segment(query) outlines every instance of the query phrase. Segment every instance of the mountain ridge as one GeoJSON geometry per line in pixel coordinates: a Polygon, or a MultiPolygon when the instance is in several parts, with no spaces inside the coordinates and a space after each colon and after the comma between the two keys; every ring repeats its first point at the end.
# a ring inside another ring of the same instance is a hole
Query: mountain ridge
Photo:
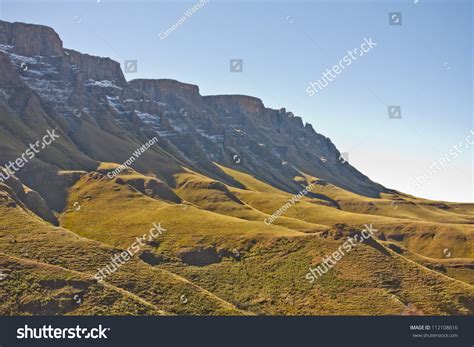
{"type": "Polygon", "coordinates": [[[61,39],[50,27],[0,22],[0,165],[18,159],[32,143],[54,129],[59,138],[39,151],[8,179],[0,180],[0,271],[5,271],[0,288],[0,314],[15,315],[31,314],[236,315],[394,315],[416,313],[429,315],[470,314],[474,311],[474,205],[432,201],[390,190],[374,182],[345,161],[332,141],[286,109],[268,109],[259,98],[241,95],[201,95],[198,86],[168,79],[139,79],[126,81],[119,62],[63,48],[61,39]],[[322,278],[310,285],[305,279],[306,271],[342,245],[346,237],[359,233],[367,225],[375,226],[373,236],[344,258],[322,278]],[[97,284],[91,277],[159,222],[164,233],[146,241],[131,260],[97,284]],[[81,305],[74,299],[79,295],[84,299],[81,305]]]}
{"type": "MultiPolygon", "coordinates": [[[[8,55],[19,69],[20,78],[36,91],[51,106],[61,112],[76,112],[66,105],[83,104],[92,102],[102,104],[94,111],[102,113],[94,116],[96,121],[107,125],[107,133],[116,126],[109,126],[110,122],[120,123],[141,133],[149,132],[151,126],[170,148],[173,157],[180,157],[185,164],[206,174],[228,180],[211,162],[216,161],[226,165],[235,165],[234,158],[239,157],[240,167],[273,184],[292,192],[297,192],[302,188],[292,182],[292,177],[301,171],[326,179],[343,188],[369,196],[376,196],[389,190],[371,180],[341,159],[341,154],[328,138],[316,132],[312,126],[285,109],[276,110],[265,107],[261,99],[244,95],[217,95],[201,96],[198,86],[169,79],[142,79],[126,81],[119,63],[108,58],[97,57],[62,48],[62,42],[53,29],[36,25],[1,22],[0,29],[3,33],[0,37],[3,53],[8,55]],[[26,42],[35,40],[36,44],[29,50],[13,45],[19,38],[26,42]],[[102,109],[106,101],[109,115],[104,117],[102,109]],[[292,162],[294,155],[301,152],[298,162],[292,162]],[[143,95],[157,103],[153,106],[143,95]],[[20,70],[23,63],[29,68],[20,70]],[[40,55],[46,53],[53,54],[49,57],[40,55]],[[23,59],[21,54],[29,54],[23,59]],[[143,125],[150,127],[145,130],[143,125]],[[267,132],[268,127],[273,133],[267,132]]],[[[102,161],[106,158],[93,157],[94,161],[102,161]]],[[[70,119],[68,128],[74,127],[70,119]]]]}

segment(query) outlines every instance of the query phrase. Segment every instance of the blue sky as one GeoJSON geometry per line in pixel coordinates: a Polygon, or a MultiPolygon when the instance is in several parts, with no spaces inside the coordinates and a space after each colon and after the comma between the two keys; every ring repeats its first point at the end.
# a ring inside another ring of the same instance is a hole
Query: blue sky
{"type": "Polygon", "coordinates": [[[138,59],[138,73],[126,74],[127,79],[142,78],[170,78],[199,85],[202,94],[244,94],[260,97],[267,107],[278,108],[285,107],[313,125],[315,130],[331,138],[341,152],[348,152],[350,162],[369,177],[385,186],[418,196],[439,200],[473,202],[474,145],[467,148],[420,187],[415,186],[415,177],[426,171],[431,163],[446,155],[453,145],[465,140],[473,126],[472,98],[473,24],[473,6],[471,0],[349,1],[237,1],[211,0],[164,40],[158,37],[182,17],[184,12],[199,1],[113,1],[109,0],[59,1],[34,1],[2,0],[0,4],[1,19],[49,25],[59,33],[66,47],[94,55],[107,56],[122,63],[126,60],[138,59]],[[309,82],[319,79],[323,71],[338,63],[350,50],[360,46],[365,38],[371,38],[378,45],[349,66],[323,90],[311,97],[305,92],[309,82]],[[229,59],[243,59],[243,73],[229,72],[229,59]],[[388,105],[400,105],[402,119],[388,119],[388,105]],[[402,12],[402,25],[389,25],[389,12],[402,12]]]}

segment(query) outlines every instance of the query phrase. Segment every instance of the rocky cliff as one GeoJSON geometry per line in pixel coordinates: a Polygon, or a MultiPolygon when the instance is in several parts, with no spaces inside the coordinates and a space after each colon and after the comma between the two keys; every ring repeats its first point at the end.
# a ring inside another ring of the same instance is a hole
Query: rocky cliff
{"type": "Polygon", "coordinates": [[[387,189],[373,182],[348,163],[340,159],[340,153],[329,139],[315,131],[310,124],[304,124],[302,119],[283,109],[277,110],[267,108],[261,100],[252,96],[236,95],[202,96],[197,86],[170,80],[141,80],[126,81],[118,63],[108,58],[101,58],[62,48],[61,40],[53,29],[43,26],[0,21],[0,125],[5,124],[0,130],[0,163],[13,160],[22,153],[31,141],[40,138],[48,128],[57,128],[61,138],[35,157],[30,165],[17,174],[20,179],[47,199],[48,191],[36,175],[28,175],[33,170],[41,170],[43,180],[47,180],[50,173],[66,170],[93,170],[101,162],[123,163],[132,156],[134,150],[155,136],[159,142],[133,165],[138,172],[151,172],[171,186],[174,186],[174,174],[190,169],[228,184],[238,186],[236,182],[219,168],[216,163],[247,172],[264,181],[289,192],[298,192],[303,187],[293,179],[300,171],[325,180],[345,189],[368,196],[377,196],[387,189]]]}

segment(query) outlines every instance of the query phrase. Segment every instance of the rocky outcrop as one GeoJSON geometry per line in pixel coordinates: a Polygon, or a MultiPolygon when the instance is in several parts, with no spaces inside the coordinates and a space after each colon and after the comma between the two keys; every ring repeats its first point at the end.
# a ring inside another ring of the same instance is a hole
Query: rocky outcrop
{"type": "Polygon", "coordinates": [[[209,160],[250,172],[260,179],[287,191],[298,192],[303,188],[292,180],[300,171],[325,180],[339,187],[364,195],[378,197],[380,193],[387,191],[384,187],[373,182],[342,159],[341,155],[330,139],[316,132],[312,126],[285,109],[276,110],[265,107],[261,99],[242,95],[228,95],[200,96],[198,87],[171,80],[133,80],[130,85],[143,92],[154,101],[172,106],[174,110],[160,115],[159,129],[167,135],[167,139],[180,151],[193,159],[199,158],[199,163],[209,160]],[[175,129],[178,134],[171,136],[175,129]]]}
{"type": "Polygon", "coordinates": [[[78,74],[82,82],[87,82],[87,80],[92,80],[101,81],[105,80],[113,82],[120,86],[126,83],[126,81],[119,63],[108,58],[103,58],[81,53],[69,49],[65,51],[66,55],[65,59],[69,64],[74,66],[79,72],[78,74]]]}
{"type": "Polygon", "coordinates": [[[209,105],[225,112],[230,112],[231,111],[240,113],[242,112],[252,114],[261,114],[265,109],[263,102],[258,98],[253,97],[249,96],[239,95],[217,95],[215,96],[205,96],[204,101],[209,105]]]}
{"type": "Polygon", "coordinates": [[[4,54],[5,53],[0,52],[0,85],[7,86],[18,83],[20,80],[18,73],[14,70],[12,66],[9,58],[8,55],[4,54]]]}
{"type": "Polygon", "coordinates": [[[0,44],[4,45],[13,46],[14,53],[25,56],[61,56],[64,54],[62,41],[57,33],[51,28],[45,26],[21,23],[18,22],[12,23],[0,21],[0,44]]]}
{"type": "Polygon", "coordinates": [[[153,100],[167,100],[170,98],[180,97],[191,102],[200,102],[201,98],[198,86],[184,83],[169,79],[137,79],[129,82],[131,86],[144,92],[147,96],[153,100]]]}
{"type": "MultiPolygon", "coordinates": [[[[95,162],[123,163],[144,143],[156,137],[157,143],[132,164],[137,172],[155,175],[159,181],[128,181],[134,188],[150,196],[179,203],[179,198],[169,189],[175,187],[174,175],[187,168],[227,185],[242,188],[240,184],[221,170],[215,163],[249,173],[259,179],[285,191],[297,193],[303,189],[304,182],[296,182],[293,178],[303,172],[359,194],[376,197],[388,190],[372,181],[346,162],[341,161],[339,152],[330,139],[316,132],[312,126],[284,108],[277,110],[266,107],[260,98],[242,95],[225,95],[201,96],[198,86],[167,79],[158,80],[140,79],[126,82],[119,63],[107,58],[101,58],[62,48],[62,42],[52,28],[26,24],[0,22],[0,49],[4,54],[0,53],[0,101],[11,108],[2,115],[12,138],[22,138],[21,145],[11,143],[6,146],[8,157],[4,159],[0,150],[0,160],[12,159],[18,148],[26,147],[39,128],[56,127],[62,134],[61,138],[42,154],[41,161],[54,173],[61,170],[79,170],[90,171],[95,162]],[[11,86],[2,90],[2,77],[7,81],[17,81],[22,87],[11,86]],[[17,67],[24,61],[28,62],[28,70],[22,71],[17,67]],[[24,124],[11,125],[20,118],[24,124]]],[[[61,212],[65,202],[52,196],[42,183],[45,177],[34,179],[23,173],[18,176],[45,198],[51,208],[61,212]]]]}

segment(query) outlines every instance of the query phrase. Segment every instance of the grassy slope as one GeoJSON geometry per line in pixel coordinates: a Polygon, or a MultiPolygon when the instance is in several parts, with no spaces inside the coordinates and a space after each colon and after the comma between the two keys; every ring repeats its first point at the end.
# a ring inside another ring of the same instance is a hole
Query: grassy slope
{"type": "MultiPolygon", "coordinates": [[[[320,184],[315,187],[314,192],[324,195],[338,202],[341,209],[350,212],[384,216],[398,218],[411,219],[430,222],[470,224],[474,224],[474,209],[469,209],[469,204],[460,204],[434,201],[415,197],[403,193],[395,194],[382,194],[381,198],[377,199],[365,197],[342,189],[330,184],[320,184]]],[[[317,180],[316,178],[302,173],[301,180],[308,184],[317,180]]]]}
{"type": "Polygon", "coordinates": [[[404,247],[400,242],[392,241],[382,241],[383,244],[389,247],[405,257],[424,266],[437,271],[448,276],[470,284],[474,284],[474,260],[462,258],[452,258],[450,254],[444,259],[433,259],[413,252],[404,247]]]}
{"type": "MultiPolygon", "coordinates": [[[[0,252],[10,256],[28,259],[44,264],[56,265],[67,275],[71,271],[80,272],[89,278],[95,274],[98,268],[102,268],[110,262],[110,257],[121,250],[79,237],[66,229],[54,227],[17,205],[13,204],[11,198],[4,192],[0,190],[0,252]]],[[[240,314],[244,313],[210,293],[182,278],[169,272],[149,265],[135,257],[106,279],[107,283],[128,292],[128,295],[136,295],[163,311],[173,314],[211,315],[240,314]],[[183,294],[189,299],[185,305],[179,300],[183,294]]],[[[11,277],[5,280],[7,284],[12,280],[22,282],[20,272],[11,272],[11,277]]],[[[41,277],[40,265],[31,276],[41,277]]],[[[96,304],[100,306],[100,295],[96,304]]],[[[90,292],[85,292],[86,297],[90,292]]]]}
{"type": "MultiPolygon", "coordinates": [[[[338,209],[315,203],[310,198],[304,198],[291,207],[283,215],[311,223],[329,226],[340,223],[361,227],[365,224],[371,224],[388,238],[398,239],[402,237],[404,244],[411,250],[429,257],[438,258],[445,258],[444,250],[449,248],[454,257],[465,258],[474,258],[474,226],[466,224],[454,224],[434,222],[399,217],[395,218],[381,215],[370,214],[365,211],[358,213],[338,209]]],[[[267,214],[272,214],[288,201],[290,195],[267,185],[244,173],[222,167],[225,172],[246,186],[246,190],[229,187],[230,191],[248,205],[267,214]]],[[[352,200],[358,198],[360,203],[369,202],[370,198],[360,197],[352,193],[346,192],[334,187],[342,196],[350,196],[352,200]]],[[[329,196],[338,202],[341,197],[337,195],[329,196]]],[[[413,214],[421,209],[415,205],[413,214]]],[[[318,184],[312,191],[316,192],[320,189],[318,184]]]]}
{"type": "Polygon", "coordinates": [[[118,247],[126,247],[132,243],[136,237],[148,232],[154,222],[161,223],[166,230],[161,241],[161,249],[175,250],[187,246],[193,246],[200,242],[208,243],[217,242],[220,246],[237,247],[240,239],[261,238],[266,235],[275,236],[298,236],[304,234],[299,232],[282,227],[275,226],[271,229],[262,222],[254,222],[199,209],[193,206],[181,204],[172,204],[148,197],[127,185],[119,184],[105,177],[101,179],[94,178],[89,174],[80,179],[71,190],[68,203],[69,209],[61,216],[61,225],[85,237],[118,247]],[[82,209],[78,212],[74,211],[73,205],[78,200],[82,209]]]}
{"type": "MultiPolygon", "coordinates": [[[[287,200],[289,196],[266,187],[264,183],[253,180],[244,183],[248,189],[269,189],[265,193],[226,187],[239,198],[236,202],[226,190],[205,178],[201,179],[192,173],[186,176],[177,176],[178,185],[176,191],[187,200],[191,200],[195,206],[168,203],[147,197],[129,186],[89,175],[83,177],[71,190],[68,203],[69,209],[64,212],[61,219],[62,225],[85,237],[115,246],[124,247],[148,230],[153,222],[161,222],[166,231],[160,236],[159,245],[153,246],[153,251],[166,256],[166,260],[159,267],[176,273],[203,287],[244,310],[259,314],[402,314],[411,303],[423,314],[473,314],[473,286],[452,279],[417,264],[379,246],[379,249],[363,244],[340,261],[336,267],[313,285],[309,285],[304,278],[308,265],[315,265],[323,255],[329,254],[341,244],[341,240],[321,239],[316,235],[306,234],[278,226],[267,226],[261,221],[249,221],[239,217],[239,207],[232,213],[240,218],[219,214],[223,211],[233,210],[245,194],[261,194],[271,201],[287,200]],[[201,267],[184,265],[176,256],[176,252],[183,247],[195,247],[207,245],[238,250],[242,256],[241,261],[224,258],[218,263],[201,267]],[[74,211],[73,205],[76,200],[81,204],[81,211],[74,211]],[[213,209],[219,213],[202,210],[197,207],[213,209]],[[225,207],[215,209],[218,201],[225,207]]],[[[304,218],[315,212],[309,208],[318,208],[323,215],[333,213],[346,216],[348,223],[353,215],[359,216],[361,223],[374,223],[373,218],[393,220],[387,217],[359,215],[323,206],[318,202],[305,201],[300,203],[309,210],[296,212],[304,218]]],[[[297,204],[288,211],[300,209],[297,204]]],[[[333,217],[334,221],[340,223],[339,219],[333,217]]]]}
{"type": "Polygon", "coordinates": [[[332,270],[312,284],[306,281],[305,276],[309,267],[317,264],[326,255],[340,246],[344,240],[320,239],[315,236],[308,236],[301,238],[276,238],[265,243],[259,244],[249,251],[241,262],[233,262],[229,261],[204,267],[190,267],[175,262],[163,266],[190,279],[239,307],[260,314],[270,315],[279,314],[310,315],[394,315],[403,314],[411,303],[422,314],[442,315],[447,314],[472,314],[474,310],[474,287],[422,267],[390,251],[377,249],[367,245],[361,245],[341,259],[332,270]]]}
{"type": "MultiPolygon", "coordinates": [[[[175,179],[177,183],[176,191],[179,196],[191,203],[205,210],[250,221],[256,221],[261,222],[270,217],[269,215],[258,210],[250,206],[243,201],[230,191],[228,187],[221,183],[190,171],[189,173],[175,175],[175,179]]],[[[282,216],[273,224],[280,226],[303,232],[312,233],[326,230],[327,226],[307,222],[298,219],[282,216]]]]}
{"type": "Polygon", "coordinates": [[[0,315],[7,315],[52,315],[56,314],[67,315],[163,315],[167,314],[152,304],[138,297],[111,285],[98,285],[92,277],[81,273],[65,269],[61,267],[4,255],[0,253],[0,268],[7,277],[0,282],[0,315]]]}

